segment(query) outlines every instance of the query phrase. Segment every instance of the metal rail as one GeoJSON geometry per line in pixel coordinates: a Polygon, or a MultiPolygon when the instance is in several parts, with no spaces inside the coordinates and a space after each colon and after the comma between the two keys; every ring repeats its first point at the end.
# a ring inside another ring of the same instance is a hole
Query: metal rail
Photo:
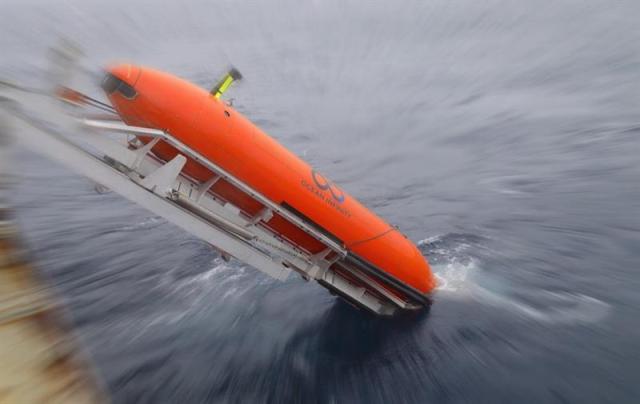
{"type": "Polygon", "coordinates": [[[272,201],[257,191],[245,184],[226,170],[206,158],[165,131],[155,129],[136,127],[110,122],[106,122],[95,120],[84,119],[80,122],[86,126],[92,128],[112,131],[160,138],[170,144],[181,152],[192,158],[255,199],[265,206],[282,216],[305,232],[324,244],[343,257],[347,256],[347,250],[323,234],[314,229],[299,218],[272,201]]]}

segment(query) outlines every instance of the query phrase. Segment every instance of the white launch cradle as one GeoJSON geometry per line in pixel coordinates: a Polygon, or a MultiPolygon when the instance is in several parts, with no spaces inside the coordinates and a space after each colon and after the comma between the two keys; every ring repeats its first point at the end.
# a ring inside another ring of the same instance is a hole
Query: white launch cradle
{"type": "Polygon", "coordinates": [[[351,275],[377,292],[379,296],[369,293],[366,288],[355,284],[328,268],[349,254],[345,248],[285,208],[273,202],[165,131],[154,129],[128,126],[120,121],[90,119],[83,115],[84,109],[61,101],[58,97],[0,82],[0,126],[11,133],[14,142],[61,164],[130,200],[214,246],[227,259],[232,256],[278,280],[285,280],[293,269],[307,280],[313,279],[377,314],[393,314],[397,308],[412,308],[410,303],[390,292],[357,268],[348,268],[351,275]],[[325,250],[317,254],[312,254],[297,247],[270,230],[264,225],[274,214],[278,214],[326,246],[325,250]],[[236,207],[216,197],[207,191],[220,179],[227,181],[265,206],[256,216],[248,217],[236,207]],[[211,178],[201,183],[181,173],[188,158],[196,161],[214,173],[211,178]],[[178,149],[179,154],[168,162],[160,161],[150,151],[160,140],[178,149]],[[139,137],[145,138],[148,143],[142,142],[139,137]]]}

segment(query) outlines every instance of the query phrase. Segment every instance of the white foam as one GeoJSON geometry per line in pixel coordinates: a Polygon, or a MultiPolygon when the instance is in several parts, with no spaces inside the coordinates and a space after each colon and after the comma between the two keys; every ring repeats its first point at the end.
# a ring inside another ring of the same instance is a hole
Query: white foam
{"type": "Polygon", "coordinates": [[[530,305],[505,296],[498,295],[485,289],[478,288],[477,291],[481,293],[482,301],[542,323],[553,324],[566,324],[591,323],[599,321],[607,315],[610,309],[610,305],[593,297],[582,294],[575,294],[566,292],[560,293],[556,292],[544,291],[539,292],[540,303],[545,303],[544,308],[537,308],[530,305]]]}
{"type": "Polygon", "coordinates": [[[427,238],[420,240],[417,242],[417,246],[422,246],[436,242],[440,240],[442,236],[441,235],[437,235],[435,236],[427,237],[427,238]]]}
{"type": "Polygon", "coordinates": [[[147,217],[140,221],[131,225],[123,226],[117,230],[123,232],[127,231],[145,230],[156,227],[165,223],[166,221],[162,218],[158,216],[151,216],[147,217]]]}
{"type": "Polygon", "coordinates": [[[470,259],[463,263],[454,259],[453,261],[443,265],[435,265],[431,267],[438,282],[437,291],[443,291],[456,292],[468,286],[467,284],[469,275],[471,273],[477,268],[475,261],[470,259]]]}

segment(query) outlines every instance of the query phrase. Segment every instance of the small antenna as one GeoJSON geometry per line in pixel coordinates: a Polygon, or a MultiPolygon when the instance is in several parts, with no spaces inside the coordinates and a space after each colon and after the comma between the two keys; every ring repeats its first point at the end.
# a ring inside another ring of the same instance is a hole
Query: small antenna
{"type": "Polygon", "coordinates": [[[240,72],[233,66],[229,71],[214,87],[210,92],[210,93],[214,98],[219,99],[224,93],[231,85],[234,81],[241,80],[242,76],[240,72]]]}

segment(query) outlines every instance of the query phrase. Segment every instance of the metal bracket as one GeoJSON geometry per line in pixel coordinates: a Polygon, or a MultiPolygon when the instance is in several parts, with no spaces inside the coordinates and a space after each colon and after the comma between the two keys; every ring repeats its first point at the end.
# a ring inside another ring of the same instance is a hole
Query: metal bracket
{"type": "Polygon", "coordinates": [[[135,152],[136,156],[135,160],[130,167],[132,170],[136,171],[146,156],[156,145],[160,140],[160,138],[154,138],[152,141],[146,144],[135,152]]]}
{"type": "Polygon", "coordinates": [[[215,174],[214,175],[214,176],[204,183],[201,184],[198,188],[196,192],[195,199],[196,203],[201,203],[202,199],[204,196],[214,184],[220,180],[220,176],[215,174]]]}
{"type": "Polygon", "coordinates": [[[311,256],[311,263],[306,271],[308,275],[312,278],[317,279],[321,278],[328,269],[336,260],[328,260],[324,259],[333,251],[329,248],[324,250],[311,256]]]}
{"type": "Polygon", "coordinates": [[[247,225],[247,227],[254,226],[260,222],[261,221],[268,222],[273,216],[273,211],[266,207],[253,217],[247,225]]]}
{"type": "Polygon", "coordinates": [[[177,154],[173,159],[156,170],[140,181],[140,185],[149,190],[161,196],[166,196],[171,190],[172,186],[180,174],[186,162],[186,157],[177,154]]]}

